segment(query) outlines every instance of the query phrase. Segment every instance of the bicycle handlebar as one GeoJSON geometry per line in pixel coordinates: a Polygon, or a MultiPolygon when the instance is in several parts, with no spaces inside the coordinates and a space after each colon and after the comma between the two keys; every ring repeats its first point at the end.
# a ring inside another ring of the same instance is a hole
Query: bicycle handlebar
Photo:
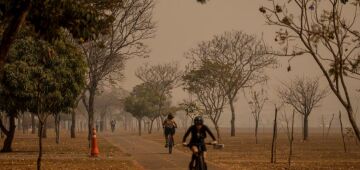
{"type": "MultiPolygon", "coordinates": [[[[206,145],[217,145],[218,143],[207,142],[203,143],[206,145]]],[[[191,144],[187,144],[182,146],[187,147],[191,144]]],[[[195,144],[198,145],[202,145],[204,144],[202,143],[200,144],[195,144]]]]}

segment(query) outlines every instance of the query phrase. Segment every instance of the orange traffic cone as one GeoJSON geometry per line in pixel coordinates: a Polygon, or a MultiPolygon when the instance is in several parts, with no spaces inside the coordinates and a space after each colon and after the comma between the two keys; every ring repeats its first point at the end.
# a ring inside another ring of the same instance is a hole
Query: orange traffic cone
{"type": "Polygon", "coordinates": [[[91,156],[96,157],[98,156],[99,152],[99,151],[96,138],[96,130],[94,127],[93,130],[92,142],[91,149],[91,156]]]}

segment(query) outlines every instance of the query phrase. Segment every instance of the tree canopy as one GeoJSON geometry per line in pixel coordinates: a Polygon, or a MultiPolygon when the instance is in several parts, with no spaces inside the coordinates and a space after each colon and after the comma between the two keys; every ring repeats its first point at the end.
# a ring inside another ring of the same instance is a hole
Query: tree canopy
{"type": "Polygon", "coordinates": [[[74,38],[82,40],[92,39],[101,33],[109,32],[109,25],[115,18],[107,13],[113,8],[122,7],[123,0],[54,0],[49,1],[37,0],[4,0],[0,2],[0,33],[2,35],[0,46],[0,69],[3,68],[11,46],[14,42],[18,33],[22,28],[22,26],[29,26],[34,28],[37,37],[47,41],[51,41],[60,38],[62,29],[67,29],[74,38]]]}
{"type": "Polygon", "coordinates": [[[7,101],[1,102],[0,109],[8,112],[13,109],[20,111],[29,111],[36,114],[38,111],[54,113],[55,112],[65,112],[74,105],[75,100],[84,87],[85,79],[85,64],[83,56],[75,46],[70,41],[65,38],[60,39],[51,44],[45,41],[37,39],[31,36],[25,36],[16,40],[14,45],[10,52],[9,58],[4,68],[3,78],[0,87],[0,101],[7,101]]]}

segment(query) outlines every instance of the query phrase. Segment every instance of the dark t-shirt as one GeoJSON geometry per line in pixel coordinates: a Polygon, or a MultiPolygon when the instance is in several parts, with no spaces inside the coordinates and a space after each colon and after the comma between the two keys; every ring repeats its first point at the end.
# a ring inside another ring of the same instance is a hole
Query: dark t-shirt
{"type": "Polygon", "coordinates": [[[191,144],[204,142],[204,140],[206,137],[206,133],[208,133],[214,141],[215,139],[216,141],[215,137],[208,127],[206,125],[202,125],[202,127],[198,130],[195,125],[192,125],[187,131],[185,134],[183,138],[183,142],[185,142],[187,137],[191,133],[190,145],[191,144]]]}

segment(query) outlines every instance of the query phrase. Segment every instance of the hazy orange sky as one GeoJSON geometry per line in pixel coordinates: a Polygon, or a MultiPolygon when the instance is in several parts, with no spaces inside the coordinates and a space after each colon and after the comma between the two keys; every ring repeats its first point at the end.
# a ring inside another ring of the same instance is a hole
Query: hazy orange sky
{"type": "MultiPolygon", "coordinates": [[[[195,46],[201,41],[211,39],[213,35],[222,33],[226,31],[239,30],[243,31],[249,34],[254,34],[259,36],[263,35],[267,44],[272,45],[276,28],[266,25],[263,17],[258,9],[261,5],[270,1],[264,0],[211,0],[207,4],[203,5],[196,3],[196,0],[156,0],[156,6],[154,12],[154,19],[157,24],[157,32],[155,38],[147,42],[151,50],[150,58],[144,59],[131,59],[127,64],[125,70],[125,78],[122,85],[125,89],[130,91],[134,85],[141,83],[134,75],[134,71],[142,64],[147,62],[151,64],[157,63],[174,62],[179,62],[182,67],[187,63],[183,56],[184,52],[195,46]]],[[[265,124],[271,124],[273,117],[273,106],[277,100],[273,89],[278,87],[280,82],[288,82],[293,76],[298,76],[321,77],[323,87],[327,87],[325,80],[310,56],[303,56],[292,61],[292,72],[286,72],[287,63],[287,59],[281,59],[281,66],[275,70],[270,70],[268,73],[271,78],[268,84],[269,93],[271,101],[267,103],[263,112],[264,116],[262,122],[265,124]]],[[[342,107],[334,96],[331,95],[322,102],[322,107],[316,109],[310,116],[309,124],[313,127],[320,127],[319,121],[323,113],[327,119],[330,119],[330,115],[339,111],[342,107]]],[[[253,120],[243,94],[241,91],[238,96],[239,99],[236,105],[237,116],[236,117],[237,127],[247,127],[252,126],[253,120]]],[[[174,90],[173,97],[175,105],[189,96],[180,88],[174,90]]],[[[230,120],[230,111],[226,108],[221,120],[220,126],[227,128],[230,120]]],[[[360,93],[352,92],[355,106],[356,111],[360,101],[360,93]]],[[[353,82],[350,88],[359,87],[359,82],[353,82]]],[[[360,124],[360,116],[357,117],[360,124]]],[[[297,127],[301,123],[297,121],[297,127]]],[[[337,120],[333,124],[338,125],[337,120]]],[[[299,121],[300,117],[298,114],[297,118],[299,121]]],[[[291,110],[289,106],[287,110],[291,110]]]]}

